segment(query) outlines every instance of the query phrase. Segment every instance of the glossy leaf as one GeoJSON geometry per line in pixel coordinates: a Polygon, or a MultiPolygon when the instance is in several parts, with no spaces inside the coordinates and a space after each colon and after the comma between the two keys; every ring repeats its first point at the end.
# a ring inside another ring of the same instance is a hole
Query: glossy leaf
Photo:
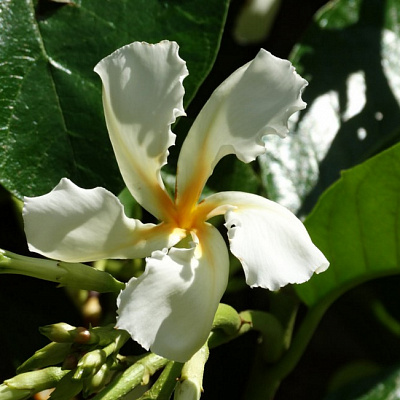
{"type": "Polygon", "coordinates": [[[367,280],[382,276],[400,273],[400,143],[354,168],[344,172],[340,180],[323,195],[313,212],[306,221],[306,226],[315,243],[323,252],[331,264],[327,271],[319,275],[313,276],[309,282],[296,287],[297,293],[308,306],[314,306],[323,301],[331,301],[348,289],[367,280]]]}
{"type": "Polygon", "coordinates": [[[92,69],[99,60],[121,46],[134,41],[157,42],[164,39],[176,40],[181,47],[180,56],[187,61],[190,75],[185,82],[186,93],[185,102],[189,102],[212,66],[218,47],[226,14],[228,1],[212,0],[205,3],[199,0],[186,1],[128,0],[117,1],[79,0],[63,4],[41,0],[35,1],[8,0],[0,2],[0,55],[0,183],[15,195],[38,195],[50,191],[62,177],[68,177],[81,187],[103,186],[117,193],[123,186],[111,148],[105,126],[101,102],[101,82],[92,69]]]}
{"type": "Polygon", "coordinates": [[[399,398],[400,384],[400,369],[398,367],[383,371],[377,374],[356,380],[337,391],[330,394],[323,399],[325,400],[382,400],[397,399],[399,398]]]}
{"type": "Polygon", "coordinates": [[[330,2],[318,13],[308,31],[293,53],[292,60],[299,73],[310,82],[302,97],[309,105],[293,124],[291,133],[287,139],[269,138],[267,144],[268,154],[260,159],[263,181],[271,199],[303,214],[307,214],[312,208],[321,193],[338,178],[341,170],[354,166],[393,144],[400,138],[400,72],[398,65],[400,54],[400,38],[399,31],[400,8],[397,0],[341,0],[330,2]]]}

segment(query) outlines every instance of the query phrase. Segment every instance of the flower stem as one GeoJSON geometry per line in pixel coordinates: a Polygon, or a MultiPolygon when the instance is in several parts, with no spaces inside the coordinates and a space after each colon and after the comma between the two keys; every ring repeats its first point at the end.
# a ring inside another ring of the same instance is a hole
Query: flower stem
{"type": "Polygon", "coordinates": [[[202,385],[205,365],[209,356],[209,349],[207,341],[201,349],[194,354],[191,359],[184,364],[180,379],[176,386],[174,396],[174,400],[196,400],[200,399],[203,389],[202,385]]]}
{"type": "Polygon", "coordinates": [[[213,324],[213,329],[209,337],[208,342],[209,348],[213,348],[230,341],[252,330],[258,331],[262,339],[261,349],[262,359],[268,362],[274,362],[281,357],[284,347],[284,331],[282,325],[274,315],[263,311],[251,310],[247,310],[239,313],[230,306],[221,303],[218,308],[213,324]]]}
{"type": "Polygon", "coordinates": [[[177,362],[169,361],[157,380],[148,391],[143,394],[138,400],[169,400],[171,397],[180,376],[183,364],[177,362]]]}
{"type": "Polygon", "coordinates": [[[106,272],[95,269],[87,265],[78,263],[68,263],[59,261],[22,256],[2,249],[0,249],[0,274],[16,274],[29,276],[49,281],[56,282],[63,286],[100,292],[118,292],[124,288],[124,284],[106,272]]]}
{"type": "Polygon", "coordinates": [[[250,398],[254,400],[272,400],[282,380],[292,371],[299,361],[314,333],[321,319],[332,302],[333,299],[328,299],[310,308],[295,336],[287,352],[282,356],[278,362],[272,365],[267,363],[265,359],[262,358],[262,354],[257,353],[251,376],[252,378],[248,386],[246,393],[246,398],[250,398]]]}
{"type": "Polygon", "coordinates": [[[124,371],[119,377],[114,380],[93,398],[93,400],[116,400],[121,398],[124,396],[137,386],[143,382],[147,382],[150,375],[154,374],[159,369],[165,366],[168,362],[168,360],[154,354],[150,353],[124,371]]]}

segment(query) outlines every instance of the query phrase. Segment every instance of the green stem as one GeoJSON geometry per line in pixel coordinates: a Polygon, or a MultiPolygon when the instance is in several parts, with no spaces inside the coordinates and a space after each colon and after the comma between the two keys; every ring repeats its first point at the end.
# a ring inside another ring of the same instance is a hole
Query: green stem
{"type": "Polygon", "coordinates": [[[130,337],[129,333],[123,330],[119,330],[114,329],[115,334],[115,338],[114,339],[110,344],[103,348],[104,353],[105,351],[106,357],[108,357],[113,354],[117,354],[121,347],[127,342],[130,337]]]}
{"type": "Polygon", "coordinates": [[[263,359],[273,362],[280,358],[283,350],[283,343],[284,333],[282,325],[274,315],[263,311],[249,310],[239,313],[230,306],[224,304],[220,304],[216,315],[214,321],[212,330],[208,340],[208,344],[209,348],[213,348],[230,341],[246,333],[251,330],[259,331],[263,339],[263,342],[261,350],[263,354],[263,359]]]}
{"type": "Polygon", "coordinates": [[[36,351],[33,355],[17,368],[17,373],[19,374],[39,369],[53,365],[56,365],[63,362],[67,356],[70,352],[71,348],[71,343],[58,343],[52,342],[44,347],[36,351]]]}
{"type": "Polygon", "coordinates": [[[171,397],[177,383],[182,370],[183,364],[177,362],[169,361],[157,380],[148,391],[147,391],[137,400],[169,400],[171,397]]]}
{"type": "Polygon", "coordinates": [[[205,366],[209,356],[209,351],[208,342],[206,342],[201,349],[196,352],[183,366],[181,376],[176,386],[174,396],[174,400],[200,399],[203,388],[202,386],[205,366]]]}
{"type": "Polygon", "coordinates": [[[22,256],[2,249],[0,249],[0,274],[18,274],[58,283],[63,286],[100,292],[117,292],[123,289],[125,285],[106,272],[95,269],[87,265],[78,263],[68,263],[59,261],[22,256]]]}
{"type": "Polygon", "coordinates": [[[284,330],[281,324],[274,315],[266,312],[254,310],[248,310],[240,313],[242,320],[251,326],[251,329],[260,332],[261,336],[260,351],[260,357],[267,363],[274,363],[281,357],[284,349],[284,330]]]}
{"type": "Polygon", "coordinates": [[[375,316],[381,324],[393,334],[400,337],[400,322],[395,318],[391,315],[385,306],[382,302],[378,300],[374,300],[371,305],[372,311],[375,316]]]}
{"type": "Polygon", "coordinates": [[[163,367],[168,363],[168,360],[154,354],[150,353],[125,370],[120,376],[115,379],[91,400],[116,400],[121,398],[143,382],[148,381],[150,374],[154,374],[154,372],[163,367]]]}
{"type": "Polygon", "coordinates": [[[317,305],[309,309],[299,329],[294,337],[290,347],[277,363],[273,365],[268,364],[257,352],[253,370],[246,394],[246,398],[250,398],[253,400],[272,400],[282,380],[294,369],[304,352],[316,329],[321,319],[334,299],[327,299],[326,301],[322,301],[317,305]]]}

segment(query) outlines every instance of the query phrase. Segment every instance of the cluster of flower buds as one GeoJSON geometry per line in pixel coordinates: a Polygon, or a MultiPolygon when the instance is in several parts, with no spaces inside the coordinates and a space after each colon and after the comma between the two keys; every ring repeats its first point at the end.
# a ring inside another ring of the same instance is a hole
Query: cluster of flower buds
{"type": "Polygon", "coordinates": [[[63,322],[41,327],[40,332],[52,342],[39,350],[19,367],[16,376],[5,381],[0,387],[0,398],[8,400],[24,400],[41,391],[52,389],[51,400],[68,400],[81,393],[84,398],[90,397],[95,400],[117,400],[134,390],[143,392],[136,397],[141,400],[159,398],[169,398],[175,390],[174,400],[201,399],[204,368],[208,358],[209,348],[215,347],[251,330],[260,331],[262,340],[266,345],[266,353],[272,360],[280,356],[270,351],[282,347],[278,344],[282,341],[282,330],[278,322],[273,320],[269,314],[260,312],[246,311],[239,314],[231,307],[225,304],[220,304],[215,317],[212,331],[205,345],[185,363],[171,361],[150,352],[140,356],[123,356],[118,353],[130,336],[126,331],[115,329],[113,325],[91,328],[75,327],[63,322]],[[155,382],[152,378],[158,370],[162,370],[155,382]],[[147,391],[143,388],[144,384],[148,386],[147,391]]]}
{"type": "Polygon", "coordinates": [[[114,329],[112,325],[87,329],[82,327],[75,327],[65,323],[52,324],[40,328],[40,332],[53,342],[39,350],[19,367],[17,371],[18,375],[6,381],[0,387],[0,394],[11,400],[25,399],[36,393],[46,389],[55,388],[51,395],[52,399],[70,399],[82,391],[85,396],[99,392],[119,370],[124,368],[119,359],[118,353],[123,344],[128,340],[129,336],[125,331],[114,329]]]}

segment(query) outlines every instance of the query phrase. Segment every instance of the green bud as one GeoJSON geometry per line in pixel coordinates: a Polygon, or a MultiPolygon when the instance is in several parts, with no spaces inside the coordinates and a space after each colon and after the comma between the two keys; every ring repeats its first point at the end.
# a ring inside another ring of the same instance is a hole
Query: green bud
{"type": "Polygon", "coordinates": [[[31,394],[33,394],[56,386],[56,385],[62,378],[65,375],[70,371],[64,370],[59,367],[47,367],[49,368],[42,369],[35,371],[28,372],[17,375],[10,379],[4,381],[4,384],[11,389],[22,390],[29,390],[31,394]]]}
{"type": "Polygon", "coordinates": [[[115,341],[122,331],[115,329],[114,324],[108,324],[110,325],[96,327],[89,329],[91,337],[90,339],[90,343],[96,344],[100,346],[106,346],[115,341]]]}
{"type": "Polygon", "coordinates": [[[60,343],[72,343],[76,335],[76,329],[75,327],[63,322],[47,325],[39,328],[40,333],[45,336],[52,341],[60,343]]]}
{"type": "Polygon", "coordinates": [[[27,390],[15,389],[11,388],[4,384],[0,384],[0,399],[5,400],[24,400],[29,398],[31,394],[31,390],[27,390]]]}
{"type": "Polygon", "coordinates": [[[210,348],[214,348],[235,338],[244,332],[243,328],[249,328],[246,330],[250,330],[250,325],[244,320],[241,317],[236,311],[235,309],[228,305],[220,303],[216,312],[213,323],[213,327],[208,339],[208,344],[210,348]]]}
{"type": "Polygon", "coordinates": [[[128,393],[143,382],[148,371],[156,371],[165,366],[169,361],[157,355],[150,353],[143,357],[124,371],[124,372],[116,377],[98,394],[91,399],[94,400],[113,400],[123,398],[128,393]]]}
{"type": "Polygon", "coordinates": [[[214,318],[213,325],[213,329],[222,329],[227,335],[231,336],[237,334],[243,322],[240,316],[234,308],[226,304],[220,303],[214,318]]]}
{"type": "Polygon", "coordinates": [[[63,343],[77,343],[79,344],[96,343],[96,338],[92,338],[91,332],[87,329],[83,327],[75,327],[70,325],[66,323],[61,322],[59,323],[53,324],[42,327],[39,328],[39,332],[54,342],[63,343]]]}
{"type": "Polygon", "coordinates": [[[62,286],[66,286],[95,291],[102,293],[109,292],[118,292],[125,288],[125,284],[117,280],[107,272],[99,270],[84,264],[60,262],[59,266],[64,269],[67,273],[60,279],[60,283],[62,286]]]}
{"type": "Polygon", "coordinates": [[[209,352],[208,345],[206,344],[196,353],[195,353],[189,361],[185,363],[182,369],[181,377],[175,389],[174,400],[199,400],[203,391],[202,384],[205,364],[208,360],[209,352]]]}
{"type": "Polygon", "coordinates": [[[100,346],[107,346],[114,343],[116,349],[120,349],[130,337],[129,333],[123,330],[119,329],[115,329],[115,324],[111,324],[104,326],[99,326],[90,329],[90,333],[91,337],[89,343],[94,343],[100,346]]]}
{"type": "Polygon", "coordinates": [[[86,378],[93,375],[97,373],[97,372],[106,361],[107,357],[105,353],[102,349],[97,349],[87,353],[79,360],[77,368],[73,375],[73,379],[80,380],[78,379],[86,378]]]}
{"type": "Polygon", "coordinates": [[[120,375],[114,378],[100,393],[93,397],[93,400],[113,400],[122,398],[136,387],[141,383],[144,371],[144,366],[136,363],[127,369],[120,375]]]}
{"type": "Polygon", "coordinates": [[[35,369],[43,368],[49,366],[58,364],[64,361],[64,360],[68,355],[70,351],[71,345],[70,343],[58,343],[52,342],[41,349],[35,352],[34,355],[27,360],[17,369],[17,373],[21,373],[29,371],[35,369]]]}
{"type": "Polygon", "coordinates": [[[113,374],[112,368],[115,364],[114,360],[110,357],[91,378],[88,378],[86,382],[85,380],[83,394],[85,398],[94,393],[100,392],[106,384],[108,384],[113,374]]]}
{"type": "Polygon", "coordinates": [[[59,381],[51,395],[51,400],[69,400],[74,398],[78,394],[82,391],[83,386],[83,382],[79,380],[78,381],[73,379],[73,371],[71,371],[67,374],[59,381]]]}

